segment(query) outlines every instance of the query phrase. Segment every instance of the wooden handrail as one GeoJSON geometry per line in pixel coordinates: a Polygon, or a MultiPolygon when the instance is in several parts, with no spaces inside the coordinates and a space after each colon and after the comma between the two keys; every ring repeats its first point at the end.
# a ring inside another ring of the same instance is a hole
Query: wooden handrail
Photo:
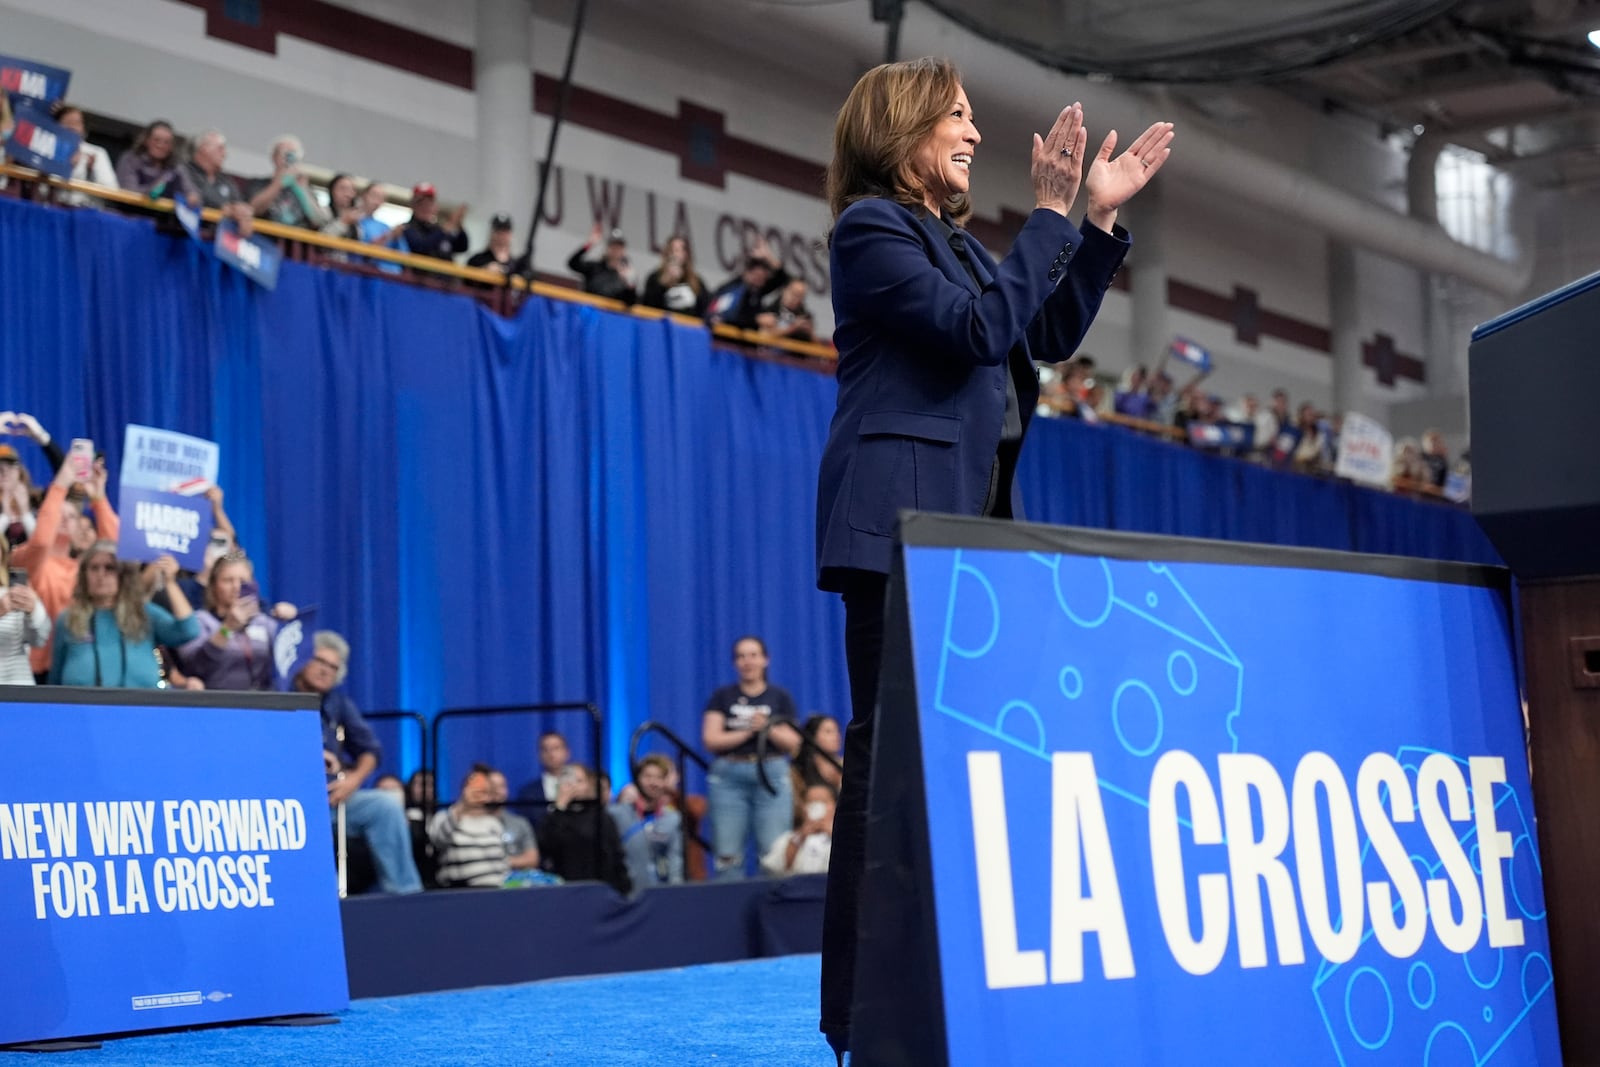
{"type": "MultiPolygon", "coordinates": [[[[538,280],[529,281],[489,269],[462,267],[452,262],[259,219],[253,221],[253,232],[349,256],[396,264],[424,274],[450,278],[483,286],[502,288],[650,319],[670,318],[683,325],[705,325],[701,320],[658,309],[630,306],[621,301],[538,280]]],[[[156,198],[76,180],[63,179],[12,164],[0,164],[0,174],[27,182],[38,183],[147,212],[174,215],[176,206],[171,198],[156,198]]],[[[803,358],[832,361],[838,356],[830,344],[800,341],[717,324],[711,328],[715,336],[750,346],[774,349],[803,358]]],[[[207,208],[200,213],[206,222],[217,223],[224,215],[219,209],[207,208]]]]}

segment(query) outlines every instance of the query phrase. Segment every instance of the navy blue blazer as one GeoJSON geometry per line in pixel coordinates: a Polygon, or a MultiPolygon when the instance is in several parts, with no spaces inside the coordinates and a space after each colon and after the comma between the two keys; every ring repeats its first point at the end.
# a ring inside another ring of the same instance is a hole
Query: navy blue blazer
{"type": "MultiPolygon", "coordinates": [[[[831,281],[836,322],[838,398],[819,472],[816,538],[819,588],[840,592],[849,569],[888,573],[899,511],[905,509],[972,515],[982,514],[1003,429],[1007,374],[1015,381],[1024,433],[1040,394],[1034,361],[1065,361],[1081,342],[1131,244],[1124,230],[1109,235],[1087,224],[1081,232],[1055,211],[1034,210],[1004,261],[998,265],[974,237],[962,230],[981,289],[952,252],[943,222],[887,199],[872,198],[853,203],[838,218],[831,240],[831,281]]],[[[1012,515],[1022,517],[1020,494],[1011,486],[1012,515]]]]}

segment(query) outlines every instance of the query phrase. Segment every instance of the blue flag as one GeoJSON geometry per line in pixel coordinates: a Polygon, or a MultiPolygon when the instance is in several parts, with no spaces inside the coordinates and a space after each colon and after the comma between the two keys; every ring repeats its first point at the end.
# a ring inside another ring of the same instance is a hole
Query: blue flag
{"type": "Polygon", "coordinates": [[[273,647],[273,659],[276,688],[286,691],[292,688],[294,680],[312,656],[314,649],[312,638],[314,630],[313,623],[316,612],[316,607],[301,608],[296,618],[280,625],[273,647]]]}
{"type": "Polygon", "coordinates": [[[71,178],[74,156],[80,147],[81,139],[78,134],[59,125],[44,112],[17,98],[19,104],[14,111],[15,124],[5,143],[7,153],[15,163],[63,178],[71,178]]]}
{"type": "Polygon", "coordinates": [[[1205,373],[1212,371],[1212,358],[1208,350],[1196,343],[1179,336],[1172,341],[1169,351],[1172,358],[1180,362],[1188,364],[1205,373]]]}

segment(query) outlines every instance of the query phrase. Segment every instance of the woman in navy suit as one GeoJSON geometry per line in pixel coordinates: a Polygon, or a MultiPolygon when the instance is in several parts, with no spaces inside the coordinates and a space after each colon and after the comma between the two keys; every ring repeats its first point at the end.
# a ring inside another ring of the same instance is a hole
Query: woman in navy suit
{"type": "Polygon", "coordinates": [[[961,226],[970,215],[969,176],[981,140],[956,67],[945,59],[920,59],[877,67],[861,77],[838,115],[827,184],[834,225],[830,239],[839,396],[819,474],[817,530],[819,588],[843,595],[853,717],[846,732],[843,786],[835,822],[824,925],[821,1028],[840,1057],[849,1046],[859,888],[864,864],[865,819],[886,587],[897,514],[903,508],[977,516],[1021,518],[1013,471],[1039,394],[1034,362],[1067,360],[1085,335],[1130,244],[1117,211],[1153,176],[1170,154],[1172,124],[1155,123],[1118,157],[1113,130],[1083,173],[1087,136],[1079,103],[1064,109],[1045,138],[1034,134],[1031,167],[1036,206],[1000,264],[961,226]],[[1085,222],[1078,228],[1067,218],[1081,185],[1088,198],[1085,222]]]}

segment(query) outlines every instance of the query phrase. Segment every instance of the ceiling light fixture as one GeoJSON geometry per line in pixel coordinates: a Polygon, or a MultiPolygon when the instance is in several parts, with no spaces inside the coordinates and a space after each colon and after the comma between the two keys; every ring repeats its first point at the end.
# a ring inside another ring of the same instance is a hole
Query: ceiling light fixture
{"type": "Polygon", "coordinates": [[[1591,30],[1586,36],[1590,44],[1600,50],[1600,29],[1591,30]]]}

